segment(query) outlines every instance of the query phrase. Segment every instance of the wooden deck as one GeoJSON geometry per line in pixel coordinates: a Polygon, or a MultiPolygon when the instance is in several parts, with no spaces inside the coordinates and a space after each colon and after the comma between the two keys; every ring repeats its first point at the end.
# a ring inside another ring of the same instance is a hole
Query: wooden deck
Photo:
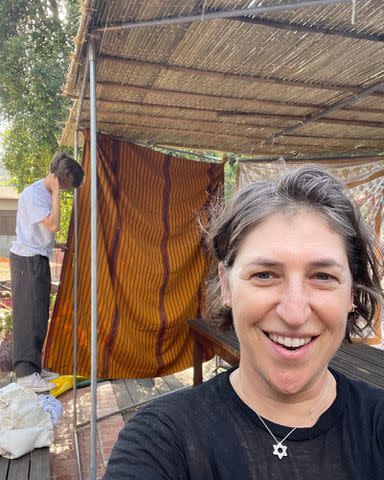
{"type": "Polygon", "coordinates": [[[348,344],[340,346],[341,347],[332,360],[330,366],[344,374],[351,379],[361,380],[373,386],[379,387],[384,389],[384,351],[364,344],[348,344]]]}
{"type": "MultiPolygon", "coordinates": [[[[174,375],[168,375],[170,376],[142,379],[124,379],[111,381],[112,386],[119,408],[125,408],[144,401],[149,400],[163,394],[185,387],[185,382],[182,381],[174,375]]],[[[137,411],[139,407],[138,407],[122,413],[124,421],[128,421],[137,411]]],[[[192,385],[192,376],[190,375],[188,383],[192,385]]]]}

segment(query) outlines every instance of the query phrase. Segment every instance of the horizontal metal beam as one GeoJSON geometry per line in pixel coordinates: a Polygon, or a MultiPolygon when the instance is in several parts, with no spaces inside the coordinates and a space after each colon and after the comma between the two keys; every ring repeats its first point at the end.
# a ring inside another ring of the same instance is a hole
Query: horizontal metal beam
{"type": "MultiPolygon", "coordinates": [[[[366,88],[360,93],[347,98],[340,101],[336,102],[323,110],[304,117],[302,119],[300,122],[292,126],[288,127],[273,134],[262,143],[274,143],[276,139],[282,137],[291,132],[297,129],[302,127],[307,124],[314,122],[334,111],[340,110],[347,106],[355,103],[362,99],[367,97],[380,90],[384,89],[384,82],[379,82],[366,88]]],[[[384,126],[384,122],[379,122],[383,123],[384,126]]]]}
{"type": "Polygon", "coordinates": [[[256,15],[269,12],[269,13],[288,10],[295,10],[305,8],[317,8],[323,6],[352,3],[351,0],[313,0],[311,1],[304,1],[293,3],[255,7],[246,9],[238,9],[230,11],[203,12],[197,15],[159,18],[147,20],[123,23],[122,24],[98,25],[93,29],[93,33],[101,32],[104,33],[114,31],[119,31],[145,27],[149,27],[161,25],[171,25],[218,19],[222,19],[243,16],[256,15]]]}
{"type": "MultiPolygon", "coordinates": [[[[337,155],[333,153],[331,154],[303,156],[284,156],[284,161],[289,162],[318,162],[332,160],[336,163],[355,164],[361,164],[363,159],[366,162],[376,162],[384,160],[384,154],[378,154],[373,156],[371,152],[355,154],[355,152],[351,152],[348,157],[348,152],[344,152],[337,155]]],[[[271,162],[278,161],[282,157],[276,155],[265,157],[266,156],[258,157],[247,157],[240,155],[234,156],[240,163],[255,162],[271,162]]]]}
{"type": "MultiPolygon", "coordinates": [[[[321,123],[334,124],[348,125],[365,127],[374,128],[384,128],[384,122],[373,121],[367,120],[356,120],[352,119],[342,118],[325,117],[324,111],[322,111],[318,118],[314,118],[313,121],[321,123]]],[[[281,114],[258,112],[253,113],[244,115],[240,114],[239,117],[245,119],[250,119],[258,117],[261,118],[266,118],[286,120],[297,120],[301,122],[305,117],[299,115],[285,114],[281,114]]],[[[224,118],[232,118],[237,115],[231,112],[229,115],[221,112],[217,116],[224,118]]],[[[241,125],[252,125],[249,123],[244,123],[241,125]]]]}
{"type": "MultiPolygon", "coordinates": [[[[282,145],[265,145],[261,148],[259,143],[256,143],[250,146],[244,147],[240,147],[235,144],[232,144],[230,150],[229,148],[225,150],[218,148],[218,144],[216,143],[212,145],[207,143],[204,145],[190,142],[183,147],[200,151],[212,151],[219,152],[228,156],[239,155],[259,155],[265,157],[268,155],[275,155],[279,158],[282,156],[298,156],[302,156],[306,154],[312,154],[317,155],[321,151],[326,152],[325,148],[319,148],[318,146],[310,148],[306,147],[299,150],[282,145]]],[[[180,148],[182,145],[168,142],[154,141],[148,141],[147,143],[148,149],[157,146],[164,148],[180,148]]],[[[356,153],[355,149],[349,151],[341,148],[331,150],[333,156],[336,152],[340,152],[340,154],[353,157],[356,153]]],[[[361,150],[365,155],[374,156],[381,155],[383,151],[382,149],[373,149],[371,150],[361,150]]],[[[135,142],[140,141],[139,139],[131,139],[130,141],[135,142]]]]}

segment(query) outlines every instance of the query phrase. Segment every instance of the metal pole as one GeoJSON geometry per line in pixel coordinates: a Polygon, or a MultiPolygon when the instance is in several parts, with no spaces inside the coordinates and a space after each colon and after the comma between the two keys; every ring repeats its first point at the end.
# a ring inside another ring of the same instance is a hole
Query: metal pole
{"type": "MultiPolygon", "coordinates": [[[[73,430],[74,446],[76,455],[78,479],[82,480],[80,453],[77,428],[77,387],[76,383],[77,371],[77,299],[78,273],[78,193],[76,188],[74,194],[74,319],[73,342],[73,354],[74,358],[73,373],[74,378],[73,397],[73,430]]],[[[83,103],[85,94],[89,68],[89,62],[87,57],[83,75],[82,86],[76,115],[74,153],[75,160],[78,161],[78,140],[79,126],[83,103]]]]}
{"type": "Polygon", "coordinates": [[[229,11],[208,12],[197,15],[182,17],[172,17],[125,23],[119,25],[101,26],[94,29],[93,32],[121,31],[135,28],[155,26],[156,25],[165,25],[187,23],[191,23],[197,21],[202,21],[215,19],[232,18],[236,17],[258,15],[262,13],[305,8],[313,8],[330,5],[351,3],[351,0],[313,0],[311,1],[307,1],[295,3],[283,4],[272,6],[263,6],[246,9],[240,9],[229,11]]]}
{"type": "Polygon", "coordinates": [[[319,112],[303,117],[301,121],[296,124],[281,130],[273,134],[265,140],[260,143],[265,144],[273,144],[276,139],[285,135],[304,125],[312,122],[325,116],[334,111],[339,110],[356,102],[370,95],[375,92],[384,88],[384,82],[381,81],[364,89],[359,93],[357,93],[345,99],[336,102],[328,107],[325,108],[319,112]]]}
{"type": "Polygon", "coordinates": [[[90,148],[91,170],[91,440],[90,463],[90,480],[96,480],[97,466],[97,327],[98,323],[97,298],[97,156],[96,105],[96,63],[95,44],[92,38],[89,45],[89,64],[90,86],[90,148]]]}
{"type": "Polygon", "coordinates": [[[82,109],[86,88],[88,78],[89,68],[89,62],[87,57],[83,75],[82,84],[80,93],[78,106],[76,114],[76,118],[75,129],[77,132],[79,129],[79,127],[82,109]]]}
{"type": "MultiPolygon", "coordinates": [[[[74,223],[74,300],[74,315],[73,338],[73,375],[74,379],[73,390],[73,430],[75,449],[77,464],[78,479],[82,480],[81,464],[78,439],[77,434],[77,387],[76,383],[77,371],[77,299],[78,273],[78,190],[74,189],[74,196],[73,215],[74,223]]],[[[78,129],[75,132],[74,159],[78,162],[78,129]]]]}

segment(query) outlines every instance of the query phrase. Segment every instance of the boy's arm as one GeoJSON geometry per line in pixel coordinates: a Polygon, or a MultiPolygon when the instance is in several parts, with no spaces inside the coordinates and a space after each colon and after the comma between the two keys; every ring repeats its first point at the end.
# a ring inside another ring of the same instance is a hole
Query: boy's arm
{"type": "Polygon", "coordinates": [[[51,190],[52,198],[52,205],[50,214],[40,222],[48,228],[48,230],[54,233],[58,232],[60,228],[60,190],[59,183],[57,177],[53,174],[49,174],[49,186],[51,190]]]}
{"type": "Polygon", "coordinates": [[[62,251],[68,251],[69,249],[67,244],[63,243],[59,243],[55,242],[54,248],[57,249],[61,250],[62,251]]]}

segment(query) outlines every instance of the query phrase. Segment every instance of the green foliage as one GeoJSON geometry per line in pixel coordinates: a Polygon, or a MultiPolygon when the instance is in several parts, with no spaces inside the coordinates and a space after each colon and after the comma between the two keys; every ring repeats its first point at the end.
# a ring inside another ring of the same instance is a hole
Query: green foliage
{"type": "Polygon", "coordinates": [[[66,191],[61,193],[61,207],[60,216],[61,214],[60,229],[56,236],[56,241],[59,243],[66,243],[68,229],[72,210],[73,202],[73,193],[66,191]]]}
{"type": "MultiPolygon", "coordinates": [[[[77,29],[77,19],[79,15],[79,3],[75,0],[0,0],[0,115],[6,120],[9,127],[3,134],[2,143],[1,160],[10,175],[12,184],[20,191],[34,181],[45,176],[52,156],[58,149],[58,138],[67,114],[68,102],[61,94],[69,62],[69,55],[72,50],[72,41],[77,29]]],[[[66,195],[62,205],[63,221],[61,236],[65,229],[64,222],[68,215],[67,211],[71,202],[66,195]]]]}
{"type": "Polygon", "coordinates": [[[225,182],[224,187],[225,197],[229,197],[232,196],[236,189],[237,170],[238,166],[238,161],[232,160],[231,160],[226,163],[224,168],[225,176],[225,182]]]}
{"type": "Polygon", "coordinates": [[[10,309],[6,309],[2,308],[4,309],[0,309],[0,335],[4,335],[11,332],[12,330],[12,310],[10,309]]]}

